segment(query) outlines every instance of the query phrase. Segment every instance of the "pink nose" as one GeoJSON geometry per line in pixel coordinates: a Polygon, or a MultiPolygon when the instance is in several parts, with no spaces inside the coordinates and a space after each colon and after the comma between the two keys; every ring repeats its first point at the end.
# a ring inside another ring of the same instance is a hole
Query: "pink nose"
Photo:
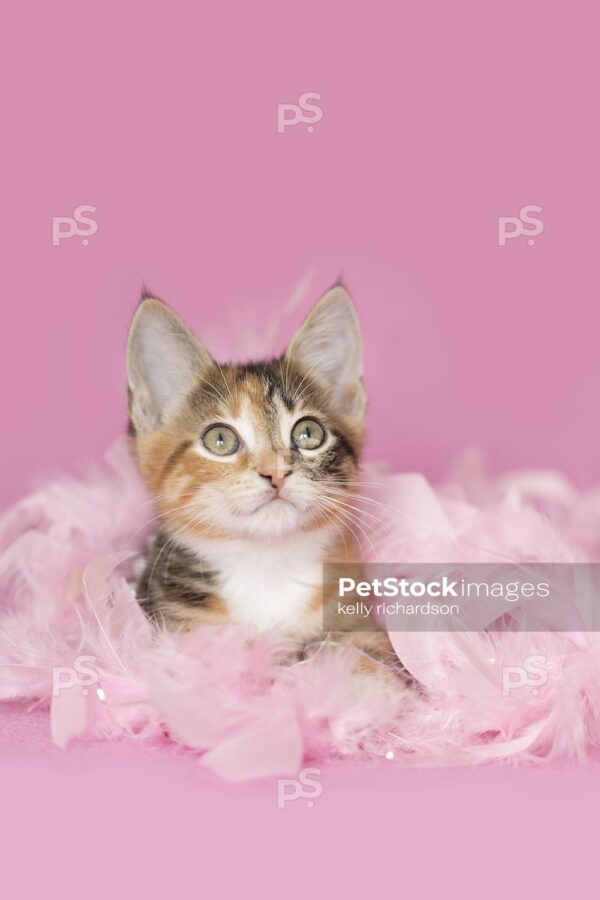
{"type": "Polygon", "coordinates": [[[261,477],[268,479],[271,483],[272,486],[278,490],[283,486],[285,478],[290,475],[292,470],[291,466],[282,460],[277,460],[274,465],[264,466],[259,473],[261,477]]]}

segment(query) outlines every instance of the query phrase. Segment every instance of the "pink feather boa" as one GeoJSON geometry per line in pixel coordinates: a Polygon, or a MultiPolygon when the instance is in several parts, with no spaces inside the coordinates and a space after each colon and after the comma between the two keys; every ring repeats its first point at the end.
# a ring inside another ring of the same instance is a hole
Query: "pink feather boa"
{"type": "MultiPolygon", "coordinates": [[[[303,763],[346,757],[369,759],[382,757],[400,765],[474,764],[495,759],[528,761],[582,759],[600,743],[600,636],[594,633],[391,634],[395,650],[423,689],[392,688],[386,678],[356,676],[351,651],[325,648],[306,661],[285,666],[280,660],[283,647],[275,635],[257,636],[238,626],[206,628],[180,638],[156,630],[143,615],[124,576],[143,550],[152,513],[149,500],[132,466],[127,445],[121,441],[109,454],[107,471],[88,479],[52,483],[12,507],[0,520],[0,700],[22,700],[49,705],[52,739],[63,748],[72,738],[171,740],[197,753],[202,764],[229,779],[297,774],[303,763]],[[535,654],[545,657],[550,676],[539,691],[524,687],[503,696],[501,669],[535,654]]],[[[502,479],[488,480],[474,459],[465,459],[450,484],[435,491],[421,475],[375,473],[381,487],[371,493],[373,501],[385,497],[386,526],[372,540],[380,559],[481,561],[493,552],[505,559],[538,559],[542,561],[597,560],[600,556],[600,490],[579,494],[556,473],[515,473],[502,479]]]]}

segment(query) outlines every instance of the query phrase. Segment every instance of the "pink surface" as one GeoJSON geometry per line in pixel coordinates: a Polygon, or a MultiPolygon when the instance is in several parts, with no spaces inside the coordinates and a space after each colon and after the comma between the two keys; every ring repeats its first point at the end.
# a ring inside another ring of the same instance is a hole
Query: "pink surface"
{"type": "MultiPolygon", "coordinates": [[[[13,500],[36,479],[98,456],[124,426],[123,349],[127,326],[142,280],[167,299],[202,333],[240,315],[277,312],[309,272],[304,307],[343,271],[364,323],[371,406],[369,454],[438,477],[456,451],[475,440],[488,448],[494,468],[526,464],[559,466],[581,484],[599,480],[597,406],[597,10],[593,4],[503,3],[344,4],[340,3],[200,5],[61,3],[14,6],[2,29],[0,61],[4,81],[1,243],[3,304],[0,355],[3,413],[3,501],[13,500]],[[300,125],[276,134],[276,107],[310,90],[322,94],[323,117],[310,134],[300,125]],[[523,237],[498,247],[497,220],[531,203],[543,207],[544,230],[531,247],[523,237]],[[87,203],[97,207],[98,230],[86,247],[77,237],[52,247],[52,219],[87,203]]],[[[199,893],[220,862],[222,884],[245,894],[267,879],[279,895],[351,882],[356,894],[370,893],[385,870],[384,890],[432,897],[442,890],[482,896],[562,895],[595,859],[597,772],[518,771],[370,773],[334,772],[316,808],[276,809],[272,785],[226,787],[202,777],[189,761],[122,748],[96,748],[66,755],[29,744],[30,721],[3,727],[2,787],[6,869],[18,878],[10,896],[57,896],[199,893]]]]}
{"type": "Polygon", "coordinates": [[[0,739],[0,787],[3,799],[2,833],[3,884],[15,884],[14,897],[104,898],[108,897],[239,896],[295,897],[324,895],[437,897],[443,891],[447,896],[498,898],[595,896],[597,831],[600,817],[597,797],[598,767],[575,771],[557,769],[405,770],[330,768],[322,772],[323,792],[311,809],[302,799],[278,810],[275,783],[268,781],[231,786],[216,781],[191,760],[167,751],[143,751],[123,745],[83,747],[66,755],[48,745],[44,716],[13,721],[4,709],[0,722],[12,732],[9,746],[0,739]]]}

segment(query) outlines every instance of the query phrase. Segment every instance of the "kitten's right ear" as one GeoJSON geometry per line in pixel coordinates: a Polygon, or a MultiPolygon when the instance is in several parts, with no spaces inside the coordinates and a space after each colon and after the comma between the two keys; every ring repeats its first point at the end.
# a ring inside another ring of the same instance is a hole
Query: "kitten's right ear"
{"type": "Polygon", "coordinates": [[[153,298],[145,298],[139,305],[132,322],[127,343],[127,363],[131,421],[137,433],[150,431],[160,426],[174,407],[191,389],[200,373],[213,363],[210,355],[173,310],[161,301],[153,298]]]}

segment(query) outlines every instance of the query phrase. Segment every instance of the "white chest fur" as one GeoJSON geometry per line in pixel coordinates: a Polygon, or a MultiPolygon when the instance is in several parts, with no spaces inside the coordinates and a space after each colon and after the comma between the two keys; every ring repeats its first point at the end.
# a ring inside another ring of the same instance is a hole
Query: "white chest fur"
{"type": "Polygon", "coordinates": [[[225,541],[200,538],[188,539],[185,544],[218,573],[218,593],[226,603],[232,620],[238,623],[256,626],[259,630],[278,629],[290,633],[300,625],[316,595],[322,590],[322,566],[330,536],[322,532],[317,534],[298,534],[281,539],[261,542],[237,540],[225,541]]]}

